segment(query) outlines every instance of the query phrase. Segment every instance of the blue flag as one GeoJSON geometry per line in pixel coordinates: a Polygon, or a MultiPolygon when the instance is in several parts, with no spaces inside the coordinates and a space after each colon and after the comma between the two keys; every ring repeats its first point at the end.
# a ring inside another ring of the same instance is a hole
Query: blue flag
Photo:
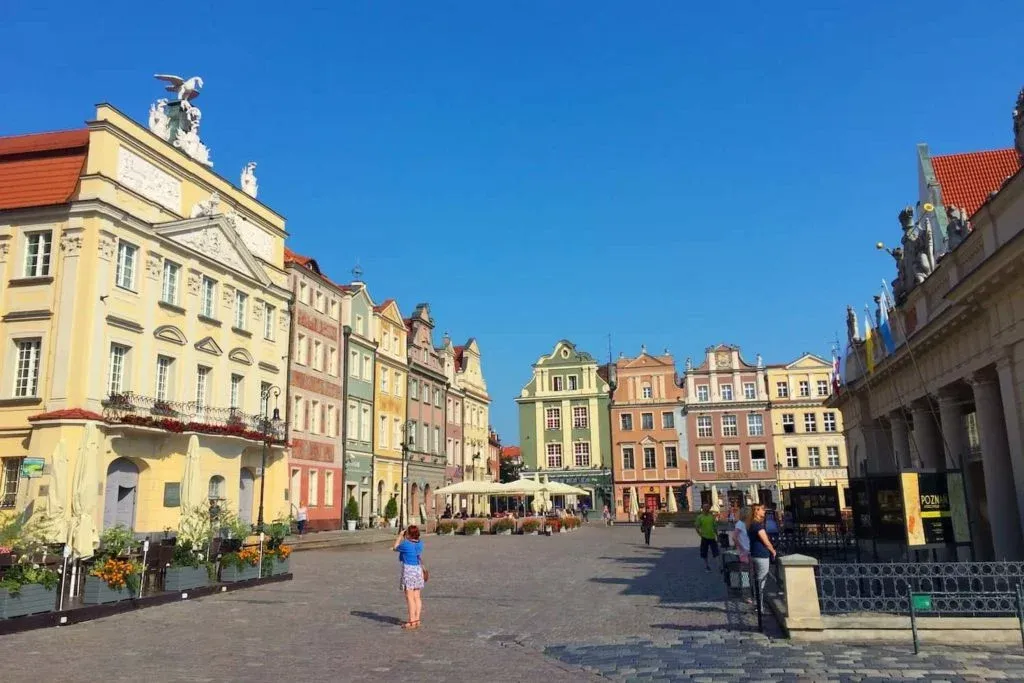
{"type": "Polygon", "coordinates": [[[881,323],[878,329],[879,335],[882,341],[887,354],[893,353],[896,347],[893,338],[888,315],[889,301],[884,283],[881,294],[880,311],[880,317],[881,323]]]}

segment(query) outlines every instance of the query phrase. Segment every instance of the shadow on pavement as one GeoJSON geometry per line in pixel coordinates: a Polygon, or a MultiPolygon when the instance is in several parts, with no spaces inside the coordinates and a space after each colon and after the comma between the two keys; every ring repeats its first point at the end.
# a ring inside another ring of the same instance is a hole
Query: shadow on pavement
{"type": "Polygon", "coordinates": [[[387,615],[383,615],[378,613],[365,611],[354,610],[349,613],[354,616],[390,625],[401,625],[404,621],[399,618],[387,615]]]}

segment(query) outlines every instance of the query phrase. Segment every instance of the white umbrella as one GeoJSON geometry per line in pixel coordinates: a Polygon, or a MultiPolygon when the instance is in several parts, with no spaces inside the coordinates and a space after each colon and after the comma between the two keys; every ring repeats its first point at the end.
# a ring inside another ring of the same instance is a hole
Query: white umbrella
{"type": "Polygon", "coordinates": [[[636,486],[632,486],[631,488],[630,507],[629,512],[632,519],[635,519],[639,515],[638,492],[636,486]]]}
{"type": "Polygon", "coordinates": [[[67,504],[69,469],[69,462],[65,440],[61,438],[55,447],[51,464],[51,477],[47,495],[46,531],[47,537],[62,542],[66,541],[68,536],[67,504]]]}
{"type": "Polygon", "coordinates": [[[668,494],[667,511],[670,513],[677,513],[678,509],[675,495],[674,494],[673,487],[670,486],[668,489],[668,494]]]}
{"type": "Polygon", "coordinates": [[[718,496],[717,488],[715,484],[711,484],[711,510],[714,512],[720,512],[720,506],[718,496]]]}
{"type": "Polygon", "coordinates": [[[542,485],[547,493],[555,495],[586,495],[587,491],[561,482],[548,482],[542,485]]]}
{"type": "Polygon", "coordinates": [[[179,500],[182,511],[201,505],[202,501],[202,485],[200,469],[199,441],[197,435],[193,434],[189,438],[186,453],[179,500]]]}
{"type": "Polygon", "coordinates": [[[85,428],[75,467],[74,488],[72,499],[72,524],[69,533],[69,543],[79,557],[88,557],[93,555],[99,537],[93,516],[98,502],[99,469],[98,458],[98,435],[96,425],[89,422],[85,428]]]}
{"type": "Polygon", "coordinates": [[[543,485],[531,479],[521,479],[503,484],[499,484],[500,492],[510,495],[521,494],[534,494],[538,493],[543,489],[543,485]]]}
{"type": "Polygon", "coordinates": [[[479,481],[461,481],[439,489],[435,493],[439,495],[475,495],[506,492],[502,485],[493,482],[479,481]]]}
{"type": "Polygon", "coordinates": [[[424,503],[420,503],[419,508],[420,524],[426,524],[426,509],[424,503]]]}

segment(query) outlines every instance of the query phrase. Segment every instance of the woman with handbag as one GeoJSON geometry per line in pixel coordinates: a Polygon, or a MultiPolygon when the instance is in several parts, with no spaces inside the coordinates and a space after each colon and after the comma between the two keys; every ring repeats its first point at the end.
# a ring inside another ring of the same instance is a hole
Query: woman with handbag
{"type": "Polygon", "coordinates": [[[418,629],[420,625],[422,606],[421,592],[430,575],[422,563],[423,542],[420,538],[420,531],[417,526],[413,525],[400,532],[392,549],[398,552],[402,568],[400,583],[400,588],[405,594],[409,616],[408,620],[401,627],[407,630],[418,629]]]}

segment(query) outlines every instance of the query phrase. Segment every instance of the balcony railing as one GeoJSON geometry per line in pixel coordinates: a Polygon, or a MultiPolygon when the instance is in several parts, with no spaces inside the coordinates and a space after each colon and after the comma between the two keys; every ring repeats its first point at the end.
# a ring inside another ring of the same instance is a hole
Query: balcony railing
{"type": "Polygon", "coordinates": [[[131,392],[110,395],[102,404],[105,421],[111,423],[153,428],[178,433],[189,432],[236,437],[259,441],[283,442],[285,436],[285,425],[282,421],[275,422],[259,415],[245,413],[235,408],[214,408],[198,402],[175,402],[142,395],[131,392]]]}

